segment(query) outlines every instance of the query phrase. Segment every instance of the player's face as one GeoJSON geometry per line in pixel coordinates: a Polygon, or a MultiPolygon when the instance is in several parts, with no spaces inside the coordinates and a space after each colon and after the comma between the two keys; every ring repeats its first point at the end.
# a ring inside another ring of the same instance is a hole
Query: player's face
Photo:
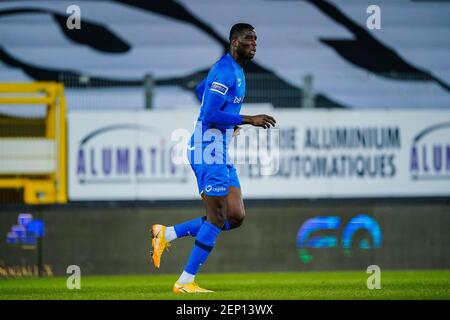
{"type": "Polygon", "coordinates": [[[254,29],[247,29],[249,30],[244,30],[240,36],[238,38],[238,44],[237,51],[240,57],[245,58],[243,59],[249,60],[253,59],[256,53],[257,41],[257,37],[256,33],[254,29]]]}

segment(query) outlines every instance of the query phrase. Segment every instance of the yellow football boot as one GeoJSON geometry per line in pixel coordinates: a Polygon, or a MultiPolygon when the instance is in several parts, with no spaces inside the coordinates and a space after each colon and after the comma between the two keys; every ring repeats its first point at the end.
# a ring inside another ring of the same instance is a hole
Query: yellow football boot
{"type": "Polygon", "coordinates": [[[165,238],[165,232],[166,226],[165,226],[158,224],[154,224],[151,231],[152,233],[152,248],[151,255],[153,263],[155,268],[159,268],[160,267],[160,263],[161,257],[165,249],[168,250],[169,246],[170,248],[170,243],[165,238]]]}
{"type": "Polygon", "coordinates": [[[177,282],[176,282],[173,287],[173,291],[175,294],[186,293],[206,293],[215,292],[210,290],[204,289],[200,287],[194,282],[192,282],[188,284],[181,284],[177,282]]]}

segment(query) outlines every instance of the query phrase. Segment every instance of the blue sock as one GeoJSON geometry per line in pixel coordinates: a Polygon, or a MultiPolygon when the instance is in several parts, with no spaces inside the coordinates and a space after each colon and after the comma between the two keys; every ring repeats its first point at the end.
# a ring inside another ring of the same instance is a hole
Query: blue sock
{"type": "Polygon", "coordinates": [[[208,257],[215,244],[216,239],[222,230],[208,221],[205,221],[198,232],[195,242],[194,247],[189,258],[184,271],[192,275],[196,275],[201,265],[204,264],[208,257]]]}
{"type": "MultiPolygon", "coordinates": [[[[202,225],[206,219],[206,216],[205,216],[190,220],[180,224],[174,225],[174,229],[178,238],[184,237],[189,235],[195,237],[196,237],[202,225]]],[[[223,230],[229,230],[231,229],[230,224],[227,219],[222,229],[223,230]]]]}

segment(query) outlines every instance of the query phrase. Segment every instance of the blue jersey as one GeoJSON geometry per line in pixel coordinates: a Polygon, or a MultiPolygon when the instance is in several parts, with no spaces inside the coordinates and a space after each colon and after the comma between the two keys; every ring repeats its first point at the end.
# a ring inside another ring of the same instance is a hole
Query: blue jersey
{"type": "Polygon", "coordinates": [[[209,72],[207,77],[196,89],[196,94],[202,97],[201,111],[188,147],[188,159],[196,176],[199,193],[204,193],[208,196],[226,196],[229,186],[240,188],[240,184],[235,167],[229,163],[228,150],[229,143],[235,126],[242,123],[242,117],[239,115],[245,94],[245,79],[243,69],[230,54],[226,54],[218,61],[214,65],[209,72]]]}
{"type": "MultiPolygon", "coordinates": [[[[199,86],[196,90],[196,94],[202,94],[202,101],[200,113],[190,145],[199,144],[198,137],[203,137],[205,132],[209,129],[218,129],[225,135],[223,139],[225,150],[228,148],[228,143],[231,137],[227,136],[225,131],[232,132],[235,126],[242,123],[242,117],[239,115],[245,94],[245,77],[242,67],[236,62],[232,56],[228,53],[215,63],[209,72],[207,77],[199,86]],[[197,139],[193,138],[197,133],[197,139]]],[[[203,146],[207,145],[210,141],[207,139],[202,141],[203,146]]]]}

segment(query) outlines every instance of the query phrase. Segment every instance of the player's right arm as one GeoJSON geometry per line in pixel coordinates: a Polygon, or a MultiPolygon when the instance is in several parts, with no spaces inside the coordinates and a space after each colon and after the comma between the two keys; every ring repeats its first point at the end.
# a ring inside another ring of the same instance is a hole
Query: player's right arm
{"type": "Polygon", "coordinates": [[[275,127],[276,123],[276,120],[271,116],[265,114],[262,114],[258,115],[252,115],[254,116],[246,115],[242,115],[242,124],[249,124],[258,127],[266,128],[266,129],[271,127],[269,126],[275,127]]]}

